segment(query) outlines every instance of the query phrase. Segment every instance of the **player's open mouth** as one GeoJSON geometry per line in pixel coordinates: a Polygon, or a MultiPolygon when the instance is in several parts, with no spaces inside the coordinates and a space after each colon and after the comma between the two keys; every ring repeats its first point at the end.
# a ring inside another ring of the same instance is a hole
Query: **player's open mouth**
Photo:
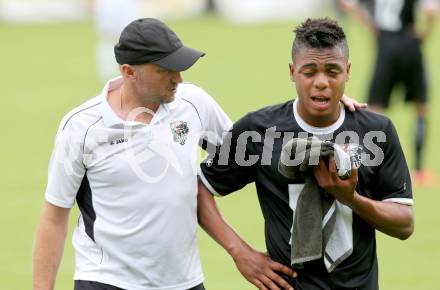
{"type": "Polygon", "coordinates": [[[319,96],[312,96],[311,98],[313,102],[318,104],[325,105],[328,103],[329,103],[330,99],[331,98],[319,96]]]}
{"type": "Polygon", "coordinates": [[[312,103],[316,110],[327,110],[330,103],[331,98],[323,96],[311,96],[312,103]]]}

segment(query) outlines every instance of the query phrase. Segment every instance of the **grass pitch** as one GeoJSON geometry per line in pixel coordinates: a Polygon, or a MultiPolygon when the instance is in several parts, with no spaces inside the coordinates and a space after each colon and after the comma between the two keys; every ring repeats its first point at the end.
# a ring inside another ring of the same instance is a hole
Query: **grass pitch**
{"type": "MultiPolygon", "coordinates": [[[[47,175],[47,166],[54,140],[55,133],[62,116],[73,107],[99,93],[103,85],[96,79],[94,56],[95,35],[91,23],[50,25],[0,25],[2,44],[0,50],[2,96],[0,100],[2,131],[1,153],[2,199],[0,225],[3,233],[1,238],[0,289],[19,290],[31,288],[31,254],[36,225],[43,202],[47,175]]],[[[295,89],[289,79],[288,70],[293,23],[264,24],[255,26],[234,26],[214,17],[203,17],[194,19],[169,23],[187,45],[204,51],[208,54],[184,75],[184,79],[198,84],[212,94],[234,121],[249,111],[295,97],[295,89]]],[[[440,255],[439,210],[440,198],[438,186],[431,188],[414,188],[416,225],[416,231],[410,239],[403,242],[378,233],[379,270],[381,290],[438,289],[437,272],[440,255]]],[[[226,218],[249,243],[260,250],[264,251],[263,222],[253,184],[239,192],[218,201],[226,218]]],[[[207,290],[238,290],[255,289],[237,271],[231,258],[202,231],[199,240],[207,290]]],[[[429,139],[425,158],[427,166],[440,175],[440,159],[435,146],[440,143],[440,120],[440,72],[439,59],[436,53],[440,47],[440,34],[438,29],[425,46],[426,57],[430,72],[431,92],[429,127],[429,139]]],[[[355,22],[344,22],[350,43],[352,66],[352,72],[347,94],[362,100],[367,89],[374,56],[374,47],[367,31],[355,22]]],[[[396,124],[408,162],[412,166],[412,137],[414,114],[412,107],[405,105],[397,97],[388,113],[396,124]]],[[[74,268],[74,258],[69,234],[55,289],[72,289],[72,279],[74,268]]],[[[73,209],[70,231],[75,223],[78,211],[73,209]]]]}

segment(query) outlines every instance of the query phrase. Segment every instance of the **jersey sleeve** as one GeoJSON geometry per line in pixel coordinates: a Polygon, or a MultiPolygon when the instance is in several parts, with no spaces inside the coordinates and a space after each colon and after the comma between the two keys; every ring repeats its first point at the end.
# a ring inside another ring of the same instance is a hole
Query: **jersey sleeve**
{"type": "Polygon", "coordinates": [[[213,157],[209,157],[201,163],[200,174],[200,178],[209,191],[218,196],[224,196],[242,188],[255,180],[255,170],[254,165],[242,164],[237,160],[246,159],[237,155],[237,148],[243,148],[246,155],[251,154],[252,150],[247,139],[239,138],[242,133],[249,132],[250,122],[248,116],[245,117],[235,123],[230,131],[223,137],[222,145],[217,147],[216,153],[213,157]]]}
{"type": "Polygon", "coordinates": [[[66,124],[62,121],[57,133],[54,147],[49,164],[48,179],[45,195],[46,200],[50,203],[57,206],[65,208],[69,208],[73,207],[76,195],[86,171],[83,161],[83,139],[84,134],[70,122],[66,124]]]}
{"type": "Polygon", "coordinates": [[[375,195],[376,193],[375,199],[390,202],[395,202],[409,205],[413,205],[412,189],[411,180],[409,171],[404,154],[402,150],[398,136],[395,127],[390,120],[387,127],[385,130],[386,138],[386,142],[383,142],[382,148],[384,155],[383,162],[379,165],[374,178],[376,186],[375,195]]]}

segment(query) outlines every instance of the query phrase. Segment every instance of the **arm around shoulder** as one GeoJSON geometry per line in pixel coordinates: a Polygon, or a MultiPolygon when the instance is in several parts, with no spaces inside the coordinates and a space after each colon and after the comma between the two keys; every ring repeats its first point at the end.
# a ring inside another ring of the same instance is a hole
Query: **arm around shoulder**
{"type": "Polygon", "coordinates": [[[54,289],[57,271],[63,254],[65,240],[67,233],[70,208],[64,208],[56,206],[46,201],[37,228],[33,254],[33,290],[43,290],[54,289]]]}

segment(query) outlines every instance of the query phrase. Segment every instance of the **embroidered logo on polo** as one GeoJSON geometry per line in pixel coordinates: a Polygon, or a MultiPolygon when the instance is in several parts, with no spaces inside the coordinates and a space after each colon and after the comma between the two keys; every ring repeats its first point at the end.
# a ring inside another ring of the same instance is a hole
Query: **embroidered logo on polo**
{"type": "Polygon", "coordinates": [[[171,121],[170,126],[173,137],[174,142],[181,144],[179,145],[184,145],[187,139],[188,134],[189,132],[189,128],[186,121],[171,121]]]}

